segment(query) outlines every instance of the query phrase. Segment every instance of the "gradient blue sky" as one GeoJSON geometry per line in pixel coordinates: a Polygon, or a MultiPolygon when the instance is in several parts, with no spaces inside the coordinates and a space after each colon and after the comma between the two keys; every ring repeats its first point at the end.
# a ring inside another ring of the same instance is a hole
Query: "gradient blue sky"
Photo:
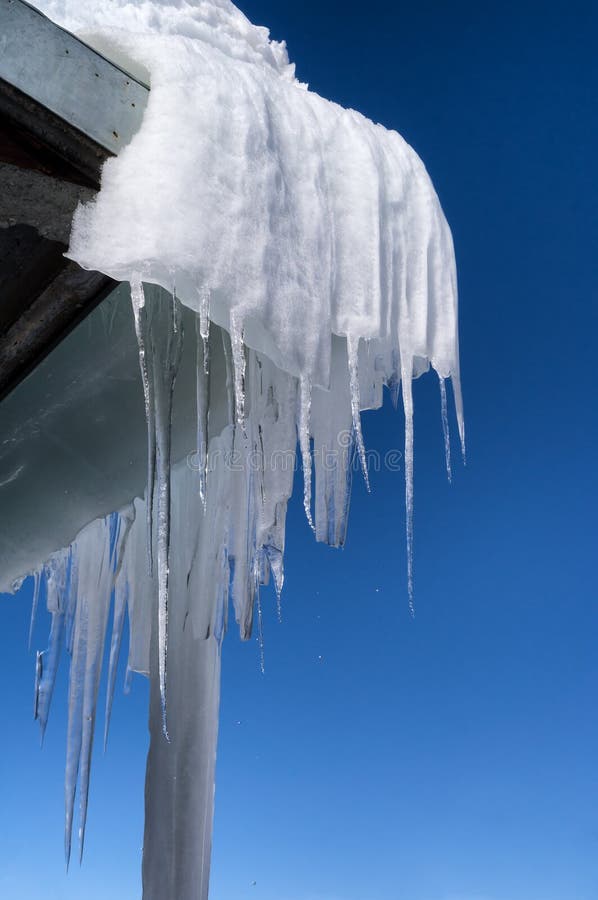
{"type": "MultiPolygon", "coordinates": [[[[462,360],[468,433],[468,467],[456,465],[452,487],[445,480],[437,385],[430,375],[416,384],[416,619],[410,619],[406,600],[402,474],[372,471],[372,497],[356,477],[347,547],[340,553],[314,544],[297,497],[289,513],[283,624],[277,624],[273,596],[265,594],[266,675],[261,676],[256,644],[242,645],[233,631],[225,641],[211,900],[594,900],[598,895],[598,687],[596,529],[598,420],[594,363],[598,320],[596,274],[598,235],[596,174],[597,9],[593,3],[348,2],[245,0],[241,9],[287,42],[300,76],[315,90],[400,131],[421,154],[433,178],[455,237],[460,281],[462,360]]],[[[96,747],[84,865],[63,875],[62,836],[66,672],[62,673],[43,753],[31,718],[34,662],[26,647],[31,588],[2,600],[4,641],[0,662],[3,725],[0,758],[0,897],[4,900],[134,900],[139,897],[147,688],[140,677],[130,697],[116,696],[108,754],[96,747]]],[[[402,445],[402,417],[387,408],[363,418],[366,444],[382,452],[402,445]]],[[[46,622],[40,621],[35,643],[44,647],[46,622]]]]}

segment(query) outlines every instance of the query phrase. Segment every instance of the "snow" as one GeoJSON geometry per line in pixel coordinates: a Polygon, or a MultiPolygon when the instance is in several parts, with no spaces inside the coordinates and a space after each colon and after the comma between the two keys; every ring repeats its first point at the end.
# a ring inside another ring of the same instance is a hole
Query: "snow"
{"type": "Polygon", "coordinates": [[[381,406],[384,385],[402,394],[405,417],[405,462],[408,600],[413,607],[413,379],[433,366],[439,375],[447,470],[451,475],[445,379],[452,378],[461,441],[463,437],[458,358],[456,274],[451,234],[422,161],[398,134],[325,100],[296,81],[283,44],[273,42],[227,0],[92,3],[45,0],[37,6],[152,86],[143,125],[119,157],[105,163],[100,194],[76,212],[68,255],[81,265],[130,284],[147,427],[147,491],[119,512],[88,524],[70,547],[45,564],[41,576],[53,622],[48,651],[38,657],[36,714],[45,728],[61,640],[71,652],[66,793],[66,850],[69,857],[76,788],[79,792],[79,845],[82,852],[99,677],[111,599],[114,604],[106,710],[106,738],[125,611],[130,621],[129,669],[150,674],[152,685],[144,853],[144,898],[207,898],[221,648],[230,597],[243,640],[251,636],[255,609],[261,629],[260,587],[272,576],[278,597],[283,586],[286,506],[291,495],[297,443],[303,471],[305,513],[317,539],[341,547],[346,538],[352,457],[357,453],[369,489],[360,411],[381,406]],[[196,363],[196,467],[171,459],[173,399],[180,362],[191,353],[196,363]],[[181,303],[196,313],[194,334],[184,336],[181,303]]]}

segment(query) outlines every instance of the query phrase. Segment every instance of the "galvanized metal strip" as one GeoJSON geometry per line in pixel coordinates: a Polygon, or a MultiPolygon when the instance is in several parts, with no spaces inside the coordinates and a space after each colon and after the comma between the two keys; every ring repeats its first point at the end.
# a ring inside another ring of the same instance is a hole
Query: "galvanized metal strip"
{"type": "Polygon", "coordinates": [[[66,121],[113,154],[117,154],[140,127],[149,92],[148,88],[68,32],[59,27],[40,12],[22,0],[0,0],[0,77],[66,121]]]}

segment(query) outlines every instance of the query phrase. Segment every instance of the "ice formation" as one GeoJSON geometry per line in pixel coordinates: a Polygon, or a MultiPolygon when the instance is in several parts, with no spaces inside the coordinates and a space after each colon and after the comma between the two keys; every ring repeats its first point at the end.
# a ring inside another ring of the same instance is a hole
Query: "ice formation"
{"type": "Polygon", "coordinates": [[[66,796],[66,849],[69,856],[76,789],[79,793],[79,847],[83,846],[91,756],[101,663],[111,600],[114,604],[106,708],[108,723],[125,612],[130,622],[129,669],[149,674],[152,685],[143,872],[145,900],[206,898],[208,882],[219,686],[220,644],[226,627],[229,594],[243,639],[251,635],[260,586],[272,578],[278,596],[282,588],[286,513],[297,450],[303,468],[305,512],[317,539],[338,547],[345,542],[353,453],[369,479],[359,412],[381,406],[384,385],[401,394],[404,408],[408,592],[412,603],[413,418],[412,379],[433,366],[439,376],[447,465],[450,473],[446,379],[452,379],[461,439],[463,434],[458,362],[456,279],[452,239],[430,179],[417,155],[398,134],[321,98],[296,81],[283,44],[270,41],[266,29],[254,27],[229,0],[152,2],[39,0],[37,6],[152,86],[142,127],[118,157],[105,163],[100,194],[76,211],[69,253],[79,264],[130,284],[148,429],[146,493],[123,510],[88,524],[68,549],[55,554],[38,574],[52,618],[49,648],[37,657],[36,715],[45,729],[61,644],[71,652],[66,796]],[[190,342],[195,353],[197,438],[194,466],[171,458],[171,415],[178,365],[190,342]],[[183,335],[180,303],[196,312],[196,334],[183,335]]]}

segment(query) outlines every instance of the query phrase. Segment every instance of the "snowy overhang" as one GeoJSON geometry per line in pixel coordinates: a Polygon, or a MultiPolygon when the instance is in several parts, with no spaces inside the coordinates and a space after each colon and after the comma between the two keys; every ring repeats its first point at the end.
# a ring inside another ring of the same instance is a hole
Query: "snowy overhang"
{"type": "Polygon", "coordinates": [[[65,257],[73,212],[79,201],[89,199],[99,187],[101,167],[107,158],[118,153],[140,126],[149,91],[145,85],[21,0],[0,0],[0,398],[4,397],[115,285],[106,275],[85,271],[65,257]]]}

